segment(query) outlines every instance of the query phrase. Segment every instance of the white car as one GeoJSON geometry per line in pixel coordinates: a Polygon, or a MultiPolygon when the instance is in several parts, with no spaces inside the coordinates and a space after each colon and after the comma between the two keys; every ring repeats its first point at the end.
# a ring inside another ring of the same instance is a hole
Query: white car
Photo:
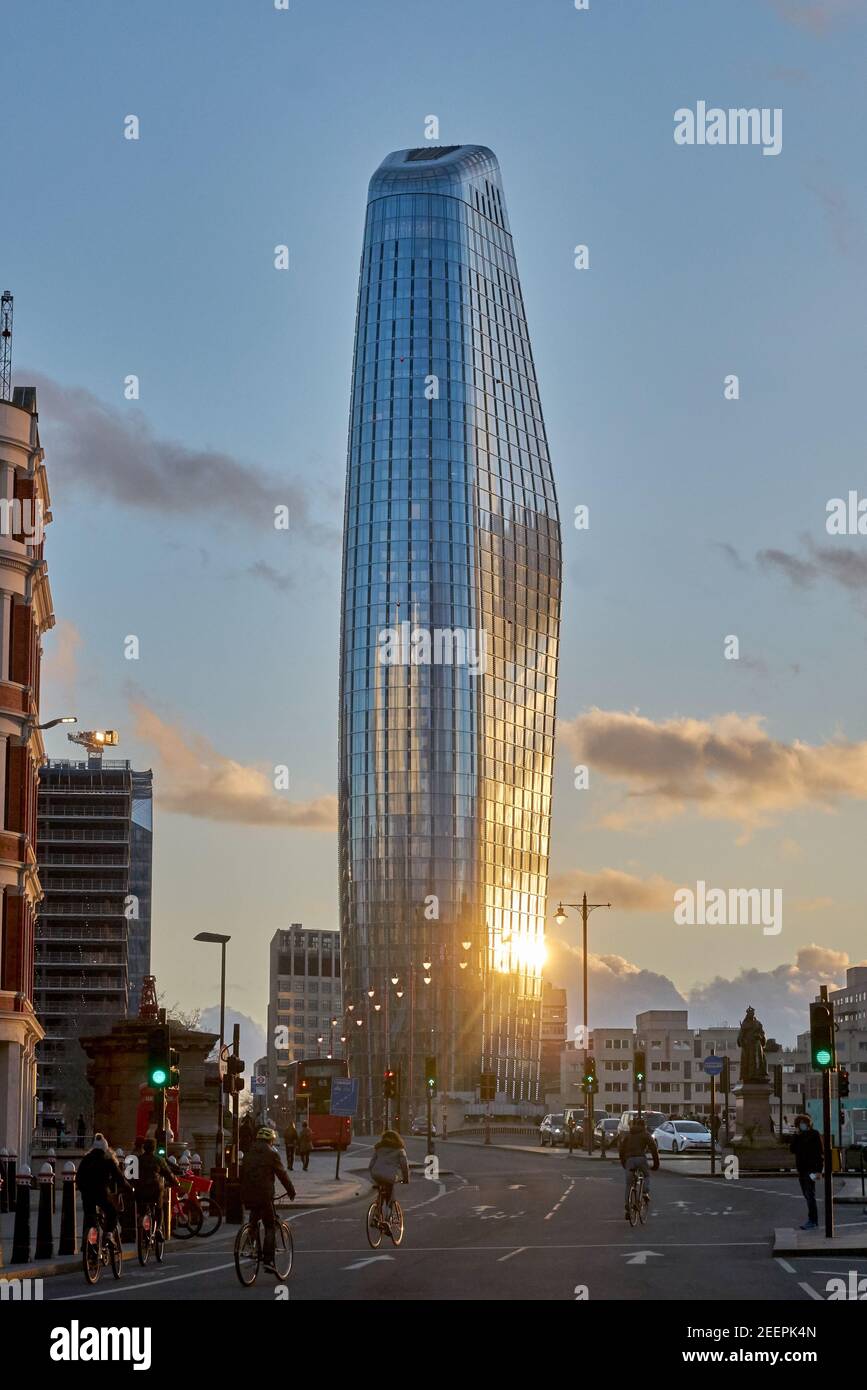
{"type": "Polygon", "coordinates": [[[660,1152],[669,1152],[681,1154],[690,1151],[710,1153],[712,1142],[711,1133],[706,1127],[695,1121],[676,1120],[665,1122],[653,1131],[653,1137],[660,1152]]]}

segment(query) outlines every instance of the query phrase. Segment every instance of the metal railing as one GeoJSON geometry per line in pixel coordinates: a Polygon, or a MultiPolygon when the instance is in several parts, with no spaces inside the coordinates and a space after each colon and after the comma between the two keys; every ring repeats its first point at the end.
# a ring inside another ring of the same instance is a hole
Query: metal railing
{"type": "Polygon", "coordinates": [[[38,856],[40,867],[61,867],[69,865],[80,867],[109,867],[123,869],[129,866],[129,855],[112,858],[97,854],[46,854],[38,856]]]}
{"type": "Polygon", "coordinates": [[[106,891],[126,894],[126,884],[115,879],[91,878],[83,877],[79,879],[71,878],[52,878],[42,884],[46,892],[67,892],[71,891],[84,892],[95,892],[106,891]]]}
{"type": "Polygon", "coordinates": [[[104,843],[120,843],[127,844],[129,840],[129,835],[115,831],[100,831],[83,829],[68,830],[48,828],[38,830],[37,839],[38,845],[49,843],[81,843],[89,841],[94,841],[104,843]]]}
{"type": "Polygon", "coordinates": [[[47,918],[68,915],[95,917],[104,916],[112,917],[123,916],[123,908],[108,903],[56,904],[48,904],[44,902],[40,905],[39,914],[40,918],[47,918]]]}
{"type": "Polygon", "coordinates": [[[104,941],[118,943],[126,941],[125,927],[119,931],[106,927],[77,927],[57,926],[49,928],[37,920],[36,937],[37,942],[78,940],[84,942],[104,941]]]}

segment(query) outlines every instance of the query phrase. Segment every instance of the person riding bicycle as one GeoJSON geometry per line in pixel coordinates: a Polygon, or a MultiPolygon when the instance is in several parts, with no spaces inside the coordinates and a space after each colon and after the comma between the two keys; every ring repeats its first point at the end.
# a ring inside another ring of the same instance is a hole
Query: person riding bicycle
{"type": "Polygon", "coordinates": [[[385,1219],[389,1220],[394,1183],[399,1180],[409,1184],[410,1174],[408,1158],[404,1143],[399,1133],[392,1129],[386,1129],[374,1147],[373,1156],[369,1165],[369,1173],[380,1194],[380,1201],[385,1219]]]}
{"type": "Polygon", "coordinates": [[[97,1132],[94,1136],[93,1146],[80,1162],[75,1182],[83,1204],[85,1237],[88,1230],[97,1224],[97,1209],[102,1210],[104,1231],[107,1235],[117,1227],[118,1211],[115,1201],[118,1195],[124,1193],[133,1196],[133,1189],[123,1173],[103,1134],[97,1132]]]}
{"type": "Polygon", "coordinates": [[[278,1274],[275,1267],[276,1219],[274,1201],[274,1178],[278,1178],[291,1200],[295,1200],[296,1191],[276,1149],[277,1137],[276,1131],[264,1125],[258,1129],[254,1143],[243,1159],[241,1166],[241,1200],[249,1210],[249,1219],[254,1228],[260,1219],[264,1226],[263,1264],[268,1272],[278,1274]]]}
{"type": "Polygon", "coordinates": [[[170,1166],[162,1156],[156,1153],[156,1146],[153,1137],[144,1140],[138,1166],[138,1177],[135,1182],[135,1191],[136,1205],[139,1214],[151,1206],[157,1206],[158,1220],[162,1223],[163,1199],[166,1186],[173,1188],[179,1185],[170,1166]]]}
{"type": "Polygon", "coordinates": [[[648,1132],[643,1118],[636,1116],[631,1119],[628,1131],[621,1136],[618,1146],[620,1162],[625,1170],[626,1215],[629,1216],[629,1195],[634,1172],[643,1171],[645,1192],[649,1197],[650,1191],[649,1174],[646,1155],[651,1154],[653,1170],[658,1170],[660,1165],[658,1148],[655,1141],[648,1132]]]}

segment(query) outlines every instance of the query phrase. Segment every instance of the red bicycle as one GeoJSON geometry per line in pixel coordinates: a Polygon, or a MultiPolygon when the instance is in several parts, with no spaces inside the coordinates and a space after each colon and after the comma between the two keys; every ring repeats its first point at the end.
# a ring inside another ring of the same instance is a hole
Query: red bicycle
{"type": "Polygon", "coordinates": [[[217,1201],[210,1194],[212,1180],[187,1170],[177,1177],[178,1186],[172,1189],[172,1235],[180,1239],[186,1239],[195,1236],[207,1237],[214,1234],[223,1222],[223,1212],[217,1201]]]}

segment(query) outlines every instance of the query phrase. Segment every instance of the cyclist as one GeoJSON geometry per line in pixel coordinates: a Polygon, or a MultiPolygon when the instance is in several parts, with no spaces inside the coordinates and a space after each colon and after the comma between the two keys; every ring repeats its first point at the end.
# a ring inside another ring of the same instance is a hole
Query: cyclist
{"type": "Polygon", "coordinates": [[[374,1152],[369,1167],[369,1173],[380,1194],[380,1204],[384,1220],[389,1221],[391,1213],[391,1205],[394,1183],[399,1180],[409,1184],[410,1174],[408,1158],[404,1143],[399,1133],[392,1129],[386,1129],[374,1147],[374,1152]]]}
{"type": "Polygon", "coordinates": [[[118,1194],[125,1193],[132,1197],[133,1190],[123,1173],[103,1134],[97,1132],[94,1136],[93,1146],[80,1162],[75,1181],[83,1204],[85,1239],[88,1230],[97,1224],[97,1209],[102,1210],[104,1230],[108,1236],[117,1226],[118,1210],[113,1200],[118,1194]]]}
{"type": "Polygon", "coordinates": [[[660,1166],[658,1148],[655,1141],[648,1132],[643,1118],[636,1116],[630,1122],[628,1131],[621,1136],[618,1147],[620,1161],[625,1171],[626,1216],[630,1215],[628,1202],[633,1173],[639,1170],[643,1171],[645,1192],[650,1195],[649,1173],[647,1163],[647,1155],[651,1154],[653,1170],[658,1170],[660,1166]]]}
{"type": "Polygon", "coordinates": [[[296,1193],[290,1177],[283,1165],[276,1147],[277,1135],[274,1129],[264,1126],[258,1129],[255,1140],[243,1159],[241,1167],[241,1199],[249,1211],[249,1221],[255,1226],[261,1218],[264,1228],[263,1264],[268,1273],[279,1274],[274,1265],[276,1230],[276,1218],[274,1204],[274,1178],[278,1178],[291,1200],[295,1200],[296,1193]]]}
{"type": "Polygon", "coordinates": [[[163,1201],[166,1184],[171,1188],[179,1186],[171,1168],[163,1157],[157,1154],[154,1138],[147,1138],[143,1142],[138,1168],[138,1178],[135,1183],[136,1204],[139,1215],[150,1206],[156,1206],[158,1224],[162,1225],[163,1201]]]}

